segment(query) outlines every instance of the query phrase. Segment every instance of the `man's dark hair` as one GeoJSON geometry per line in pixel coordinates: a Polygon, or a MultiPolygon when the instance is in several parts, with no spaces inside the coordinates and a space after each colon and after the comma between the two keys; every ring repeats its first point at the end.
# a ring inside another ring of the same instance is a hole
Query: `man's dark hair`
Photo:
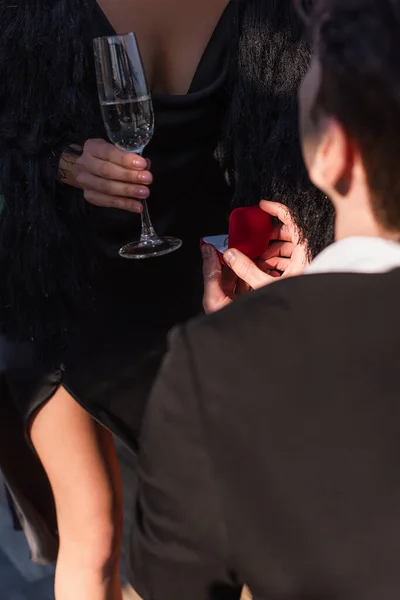
{"type": "Polygon", "coordinates": [[[316,51],[322,68],[320,88],[315,102],[314,113],[316,117],[322,114],[335,116],[357,144],[362,156],[372,197],[373,206],[377,217],[384,226],[394,230],[400,228],[400,46],[400,0],[316,0],[309,9],[309,21],[316,51]]]}

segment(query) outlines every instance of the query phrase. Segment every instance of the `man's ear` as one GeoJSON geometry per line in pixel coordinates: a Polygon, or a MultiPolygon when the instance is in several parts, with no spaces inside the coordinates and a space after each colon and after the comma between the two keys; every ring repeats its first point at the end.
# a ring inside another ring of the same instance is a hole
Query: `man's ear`
{"type": "Polygon", "coordinates": [[[314,184],[328,195],[334,190],[340,193],[346,193],[345,186],[348,190],[348,176],[350,164],[352,160],[351,143],[347,133],[342,126],[335,118],[327,117],[322,120],[318,146],[314,154],[312,163],[309,168],[310,178],[314,184]]]}

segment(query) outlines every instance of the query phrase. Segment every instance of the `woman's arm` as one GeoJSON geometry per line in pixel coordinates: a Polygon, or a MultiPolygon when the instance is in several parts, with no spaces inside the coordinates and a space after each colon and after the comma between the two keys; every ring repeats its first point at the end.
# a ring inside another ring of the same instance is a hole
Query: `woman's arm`
{"type": "Polygon", "coordinates": [[[122,600],[119,572],[119,564],[122,534],[122,492],[119,467],[111,434],[94,421],[90,415],[61,387],[53,398],[38,412],[31,425],[31,435],[32,441],[48,475],[55,499],[60,540],[60,547],[56,570],[55,593],[56,600],[122,600]]]}

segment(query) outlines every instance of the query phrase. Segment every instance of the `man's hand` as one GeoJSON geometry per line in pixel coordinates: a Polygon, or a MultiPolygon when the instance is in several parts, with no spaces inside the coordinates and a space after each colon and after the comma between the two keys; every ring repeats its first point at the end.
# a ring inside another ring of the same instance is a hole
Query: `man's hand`
{"type": "Polygon", "coordinates": [[[217,252],[213,246],[209,245],[203,246],[203,262],[204,292],[203,305],[206,313],[212,313],[230,304],[236,297],[253,289],[258,289],[275,281],[281,277],[289,277],[303,273],[305,267],[308,263],[308,254],[307,245],[304,241],[300,242],[300,236],[287,207],[278,203],[266,201],[262,201],[260,205],[268,214],[279,219],[279,223],[274,227],[269,247],[265,255],[255,263],[237,249],[230,249],[225,253],[224,258],[227,267],[221,265],[217,252]]]}
{"type": "Polygon", "coordinates": [[[203,303],[204,309],[207,314],[218,311],[231,303],[235,297],[249,291],[250,288],[257,289],[270,283],[274,278],[280,276],[264,272],[252,261],[238,250],[229,250],[224,256],[226,263],[229,264],[229,257],[232,257],[231,268],[222,266],[216,249],[210,245],[202,246],[203,262],[204,290],[203,303]]]}
{"type": "Polygon", "coordinates": [[[272,269],[279,271],[282,277],[287,277],[302,274],[309,263],[309,254],[306,240],[301,240],[299,232],[292,218],[288,208],[280,203],[263,200],[260,204],[261,208],[270,215],[279,219],[279,223],[275,226],[273,230],[269,247],[262,259],[272,269]]]}

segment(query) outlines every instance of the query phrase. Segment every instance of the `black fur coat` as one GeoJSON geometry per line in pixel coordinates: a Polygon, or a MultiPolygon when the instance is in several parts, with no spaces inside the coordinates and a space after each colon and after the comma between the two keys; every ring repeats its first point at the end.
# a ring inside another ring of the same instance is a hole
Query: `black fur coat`
{"type": "MultiPolygon", "coordinates": [[[[91,248],[90,209],[80,192],[57,182],[59,156],[69,146],[82,143],[90,137],[104,135],[98,107],[92,60],[92,46],[88,27],[95,0],[17,0],[2,3],[0,9],[0,191],[2,199],[0,224],[0,326],[10,338],[34,341],[48,348],[52,343],[61,344],[68,336],[68,328],[86,288],[90,284],[91,248]]],[[[302,27],[290,0],[241,0],[233,40],[232,66],[228,92],[231,99],[220,155],[235,184],[234,204],[256,203],[262,197],[287,203],[293,213],[314,255],[331,240],[333,216],[329,203],[309,183],[302,160],[297,135],[297,88],[309,62],[310,50],[302,34],[302,27]]]]}

